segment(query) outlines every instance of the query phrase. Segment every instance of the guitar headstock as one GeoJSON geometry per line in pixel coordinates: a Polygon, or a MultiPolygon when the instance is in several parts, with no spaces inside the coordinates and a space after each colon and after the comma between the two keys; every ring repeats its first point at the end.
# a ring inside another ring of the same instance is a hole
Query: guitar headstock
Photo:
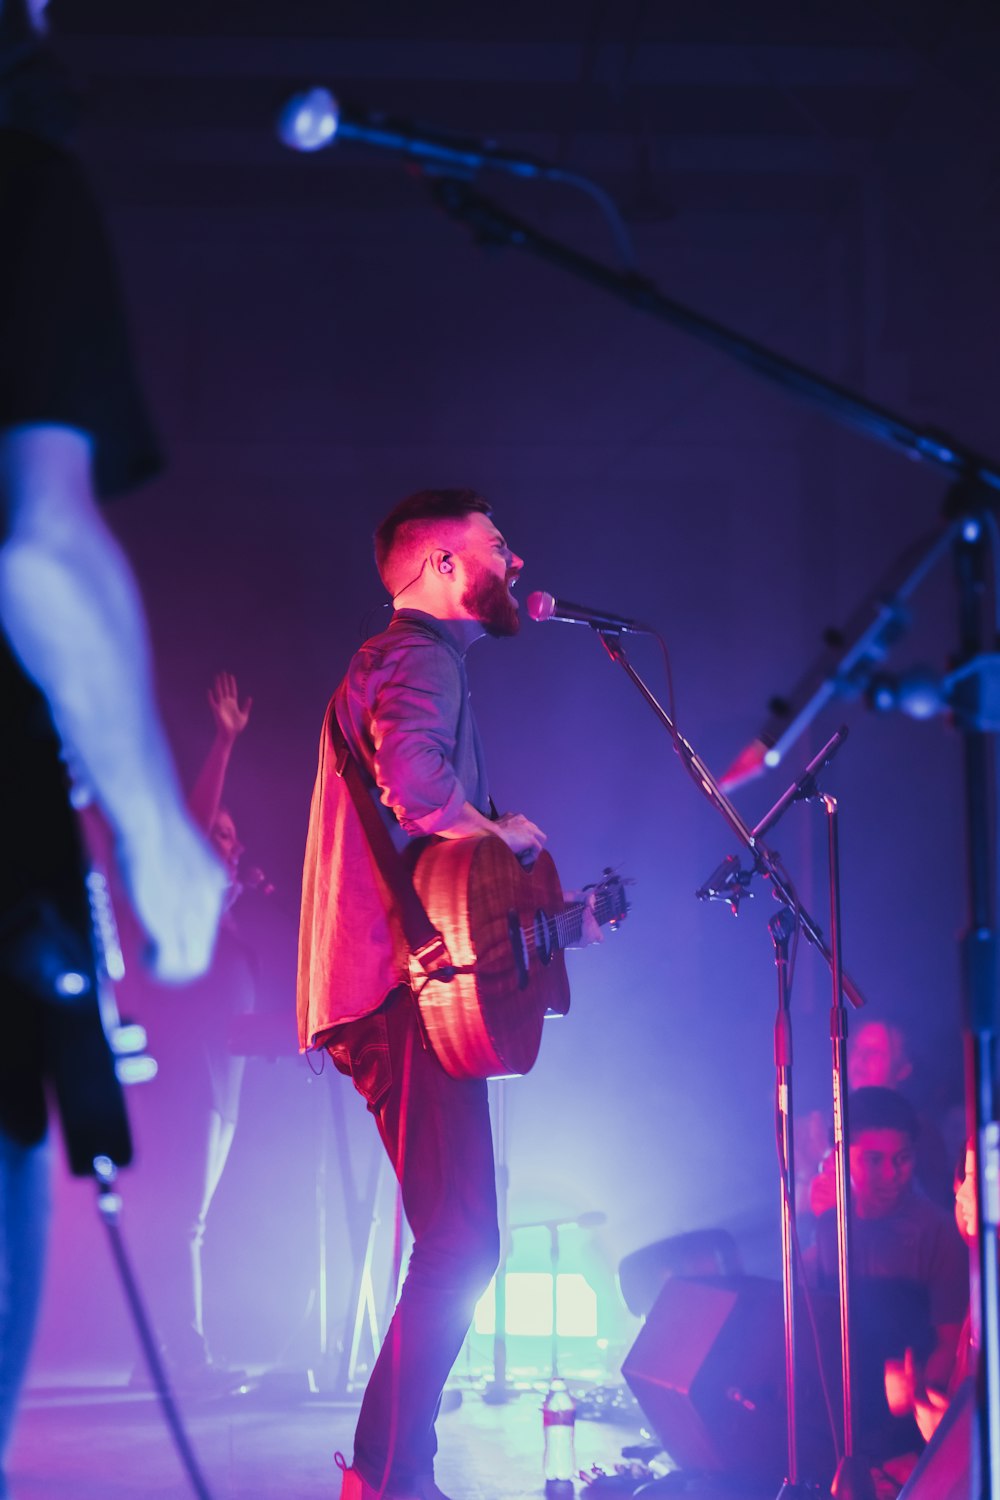
{"type": "Polygon", "coordinates": [[[587,890],[593,889],[595,893],[595,916],[601,925],[608,924],[614,931],[627,914],[631,906],[625,892],[625,886],[635,883],[630,879],[622,876],[611,867],[606,867],[601,880],[587,890]]]}

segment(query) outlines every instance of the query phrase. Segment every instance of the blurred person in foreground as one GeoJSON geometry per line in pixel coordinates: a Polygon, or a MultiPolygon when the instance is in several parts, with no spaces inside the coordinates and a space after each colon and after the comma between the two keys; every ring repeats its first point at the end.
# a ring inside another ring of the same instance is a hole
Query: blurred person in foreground
{"type": "Polygon", "coordinates": [[[154,699],[144,614],[132,572],[100,513],[99,502],[155,473],[159,461],[134,375],[115,273],[98,210],[79,165],[63,144],[74,114],[72,97],[44,42],[44,4],[0,0],[0,757],[0,820],[5,834],[0,873],[0,990],[5,1038],[0,1057],[0,1497],[7,1493],[1,1467],[33,1338],[42,1281],[49,1195],[43,1008],[45,976],[26,967],[24,934],[52,917],[88,920],[79,836],[69,803],[67,766],[71,767],[77,799],[96,802],[112,835],[123,884],[148,939],[150,967],[163,981],[186,982],[210,963],[225,876],[185,807],[154,699]]]}

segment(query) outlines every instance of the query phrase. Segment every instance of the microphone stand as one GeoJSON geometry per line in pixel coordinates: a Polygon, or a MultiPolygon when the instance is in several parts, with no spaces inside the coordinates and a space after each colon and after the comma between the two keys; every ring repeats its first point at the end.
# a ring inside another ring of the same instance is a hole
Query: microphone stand
{"type": "Polygon", "coordinates": [[[792,1039],[789,972],[789,942],[797,925],[794,913],[788,906],[783,906],[767,925],[775,950],[778,1002],[774,1033],[774,1049],[777,1078],[777,1109],[780,1122],[780,1165],[782,1270],[787,1431],[787,1474],[779,1494],[779,1500],[812,1494],[816,1487],[799,1481],[797,1439],[797,1347],[795,1327],[796,1309],[793,1094],[792,1089],[792,1039]]]}
{"type": "MultiPolygon", "coordinates": [[[[842,1393],[843,1451],[830,1492],[841,1500],[872,1496],[873,1488],[869,1467],[855,1454],[854,1427],[853,1332],[851,1283],[850,1148],[846,1054],[848,1023],[842,984],[838,803],[831,795],[819,793],[816,778],[840,747],[849,731],[843,725],[754,829],[756,835],[771,829],[794,801],[821,799],[828,819],[828,879],[830,895],[831,969],[833,995],[830,1016],[838,1283],[842,1393]]],[[[790,1477],[795,1475],[795,1400],[794,1263],[789,1251],[794,1208],[787,1205],[794,1181],[791,1067],[791,1021],[787,1003],[787,944],[795,919],[786,906],[769,924],[775,946],[778,970],[779,1006],[775,1051],[779,1066],[778,1093],[782,1124],[783,1177],[782,1188],[782,1239],[786,1318],[786,1384],[788,1393],[790,1477]],[[793,922],[791,930],[781,920],[784,916],[793,922]],[[787,1063],[784,1078],[780,1062],[787,1063]]]]}
{"type": "MultiPolygon", "coordinates": [[[[697,785],[753,858],[752,871],[743,871],[738,859],[730,855],[696,894],[703,899],[725,899],[736,914],[754,872],[771,881],[772,892],[783,908],[768,926],[775,949],[778,984],[778,1013],[775,1025],[775,1054],[778,1104],[781,1120],[781,1184],[782,1262],[788,1442],[788,1472],[778,1500],[801,1500],[815,1495],[817,1487],[801,1480],[798,1473],[796,1390],[794,1211],[794,1148],[792,1114],[792,1055],[788,976],[788,943],[797,926],[821,953],[831,972],[837,997],[845,994],[857,1009],[866,1003],[856,984],[842,968],[839,935],[839,897],[831,912],[836,919],[832,949],[828,948],[821,930],[797,897],[775,854],[762,842],[762,834],[775,825],[792,801],[818,795],[815,777],[832,758],[848,734],[844,727],[837,732],[755,829],[749,828],[628,658],[619,632],[594,626],[608,654],[624,671],[664,726],[697,785]]],[[[849,1249],[846,1174],[837,1173],[838,1223],[846,1231],[838,1236],[838,1257],[842,1270],[842,1330],[849,1327],[847,1272],[849,1249]]],[[[868,1471],[851,1465],[852,1488],[845,1479],[837,1493],[845,1497],[873,1495],[868,1471]]],[[[851,1391],[850,1339],[841,1339],[845,1390],[851,1391]]],[[[849,1396],[845,1398],[845,1458],[852,1448],[849,1396]]],[[[846,1124],[839,1136],[846,1150],[846,1124]]],[[[844,1097],[841,1071],[839,1097],[844,1097]]]]}
{"type": "Polygon", "coordinates": [[[508,1156],[508,1139],[506,1090],[508,1079],[495,1079],[495,1101],[496,1177],[500,1250],[499,1264],[494,1278],[495,1306],[492,1380],[486,1383],[482,1399],[488,1404],[503,1404],[520,1393],[507,1381],[506,1308],[506,1284],[510,1245],[509,1201],[510,1179],[508,1156]]]}
{"type": "Polygon", "coordinates": [[[931,463],[958,476],[1000,491],[1000,464],[968,448],[943,430],[917,427],[907,419],[811,371],[661,293],[653,282],[630,271],[619,272],[534,228],[456,177],[428,177],[435,202],[453,218],[471,228],[480,245],[519,248],[625,301],[637,311],[654,316],[730,356],[791,393],[824,410],[831,418],[895,449],[907,457],[931,463]]]}
{"type": "Polygon", "coordinates": [[[842,1379],[844,1450],[830,1491],[837,1500],[867,1500],[875,1494],[869,1466],[854,1451],[854,1400],[851,1305],[851,1221],[849,1191],[850,1172],[846,1063],[847,1013],[843,1003],[842,985],[839,838],[839,812],[836,798],[824,793],[821,799],[828,820],[828,850],[833,989],[830,1026],[833,1062],[833,1107],[837,1230],[837,1250],[842,1379]]]}
{"type": "MultiPolygon", "coordinates": [[[[629,660],[618,632],[608,627],[594,626],[595,630],[612,661],[620,665],[669,734],[676,749],[703,795],[718,812],[752,857],[754,871],[770,881],[775,899],[796,911],[803,935],[820,953],[827,965],[832,967],[833,956],[820,927],[799,900],[777,856],[760,840],[759,830],[750,828],[725,794],[701,758],[678,730],[670,716],[629,660]]],[[[859,988],[848,972],[843,970],[843,988],[852,1005],[860,1009],[867,1003],[859,988]]],[[[736,871],[739,884],[745,884],[749,876],[740,870],[738,859],[732,868],[736,871]]]]}
{"type": "MultiPolygon", "coordinates": [[[[998,1058],[996,897],[992,848],[996,833],[996,780],[994,735],[1000,727],[992,700],[1000,670],[996,649],[996,623],[985,616],[984,532],[997,528],[995,493],[1000,490],[1000,464],[971,449],[940,429],[921,427],[663,295],[652,282],[632,272],[620,273],[542,233],[452,176],[431,180],[434,199],[450,216],[470,227],[480,245],[520,248],[704,342],[825,413],[832,420],[860,432],[907,457],[935,465],[956,480],[946,501],[945,516],[961,522],[954,544],[960,620],[960,666],[952,681],[956,718],[963,737],[968,924],[961,943],[967,1126],[977,1145],[977,1180],[979,1297],[976,1308],[982,1353],[978,1378],[977,1489],[991,1500],[1000,1500],[1000,1126],[995,1072],[998,1058]]],[[[741,838],[732,810],[716,787],[711,798],[741,838]]],[[[674,732],[652,695],[634,678],[647,701],[674,732]]],[[[853,1004],[852,983],[844,974],[845,989],[853,1004]]],[[[634,677],[624,658],[610,654],[634,677]]]]}
{"type": "MultiPolygon", "coordinates": [[[[822,800],[828,816],[833,1005],[831,1011],[838,1279],[843,1410],[843,1451],[832,1486],[832,1494],[845,1500],[874,1495],[868,1465],[856,1455],[854,1444],[854,1399],[850,1265],[849,1152],[846,1068],[847,1013],[843,1001],[841,952],[840,879],[836,799],[819,793],[817,777],[844,743],[848,729],[841,727],[753,830],[756,836],[772,828],[795,801],[822,800]]],[[[774,946],[778,988],[778,1009],[775,1031],[778,1112],[781,1126],[782,1273],[784,1298],[786,1385],[788,1421],[788,1476],[780,1493],[782,1500],[811,1489],[798,1481],[796,1347],[796,1265],[794,1251],[794,1144],[792,1070],[793,1059],[787,947],[797,925],[797,914],[785,905],[768,925],[774,946]]],[[[719,899],[720,892],[703,888],[698,894],[705,899],[719,899]]]]}
{"type": "Polygon", "coordinates": [[[604,1211],[587,1211],[577,1216],[520,1222],[509,1226],[511,1232],[527,1229],[545,1229],[549,1237],[549,1253],[551,1284],[551,1299],[550,1383],[560,1378],[558,1355],[559,1344],[558,1329],[558,1286],[560,1255],[560,1230],[565,1227],[592,1228],[607,1222],[604,1211]]]}

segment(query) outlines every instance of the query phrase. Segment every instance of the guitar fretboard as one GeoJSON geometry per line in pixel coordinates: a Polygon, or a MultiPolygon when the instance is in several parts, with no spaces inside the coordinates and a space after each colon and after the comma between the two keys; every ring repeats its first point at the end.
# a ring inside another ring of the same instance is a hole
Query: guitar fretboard
{"type": "MultiPolygon", "coordinates": [[[[542,914],[545,925],[548,945],[553,950],[566,948],[578,943],[582,935],[584,916],[587,906],[587,902],[576,902],[556,914],[542,914]]],[[[598,925],[602,926],[622,918],[627,908],[620,880],[616,880],[598,887],[594,903],[594,915],[598,925]]],[[[537,946],[537,942],[530,941],[534,933],[525,935],[529,939],[529,949],[537,946]]]]}

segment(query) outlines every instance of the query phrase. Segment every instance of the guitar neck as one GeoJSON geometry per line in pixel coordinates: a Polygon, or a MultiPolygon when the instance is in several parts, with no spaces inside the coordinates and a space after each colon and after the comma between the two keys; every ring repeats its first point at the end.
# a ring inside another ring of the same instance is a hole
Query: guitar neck
{"type": "MultiPolygon", "coordinates": [[[[587,906],[587,902],[574,902],[556,915],[547,918],[549,933],[553,947],[563,949],[578,943],[582,935],[584,916],[587,906]]],[[[602,926],[616,919],[621,913],[608,888],[600,888],[597,893],[594,904],[593,913],[598,925],[602,926]]]]}

